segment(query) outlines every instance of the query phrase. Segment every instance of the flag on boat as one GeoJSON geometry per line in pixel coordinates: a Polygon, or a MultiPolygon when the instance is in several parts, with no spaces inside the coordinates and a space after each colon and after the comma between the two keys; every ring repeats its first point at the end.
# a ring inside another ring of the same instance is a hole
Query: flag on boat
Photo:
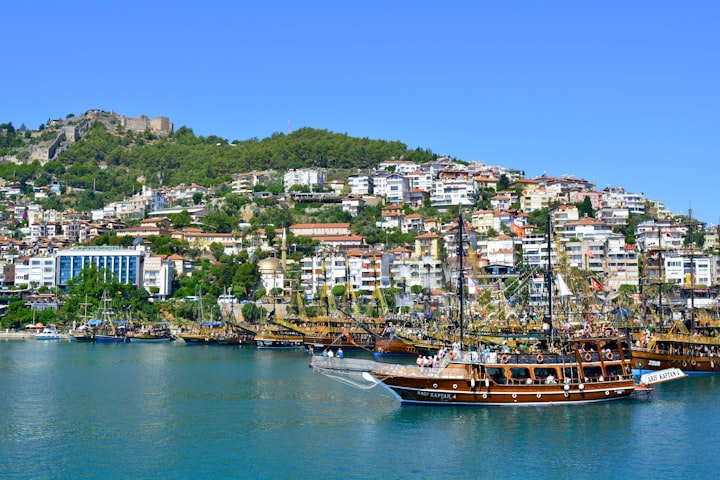
{"type": "Polygon", "coordinates": [[[569,296],[573,295],[573,294],[560,274],[555,275],[555,282],[558,288],[558,295],[561,296],[569,296]]]}
{"type": "Polygon", "coordinates": [[[480,291],[480,287],[478,283],[473,279],[472,278],[468,278],[468,292],[471,294],[478,294],[480,291]]]}
{"type": "Polygon", "coordinates": [[[604,291],[605,289],[604,285],[595,279],[591,277],[591,286],[592,290],[599,291],[604,291]]]}

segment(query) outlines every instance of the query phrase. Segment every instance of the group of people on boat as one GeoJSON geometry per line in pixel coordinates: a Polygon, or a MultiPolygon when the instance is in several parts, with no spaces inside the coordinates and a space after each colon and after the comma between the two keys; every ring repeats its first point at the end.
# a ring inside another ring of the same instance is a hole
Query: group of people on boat
{"type": "Polygon", "coordinates": [[[337,352],[333,352],[332,348],[328,348],[323,350],[322,355],[324,357],[332,358],[336,357],[337,358],[344,358],[344,353],[342,349],[342,347],[338,347],[337,352]]]}

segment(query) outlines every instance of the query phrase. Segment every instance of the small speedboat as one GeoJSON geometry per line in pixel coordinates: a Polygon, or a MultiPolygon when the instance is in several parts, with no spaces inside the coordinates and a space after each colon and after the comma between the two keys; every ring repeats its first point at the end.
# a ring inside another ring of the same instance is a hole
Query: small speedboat
{"type": "Polygon", "coordinates": [[[52,326],[48,326],[43,328],[41,332],[36,333],[35,338],[38,340],[62,340],[62,335],[57,331],[56,327],[52,326]]]}

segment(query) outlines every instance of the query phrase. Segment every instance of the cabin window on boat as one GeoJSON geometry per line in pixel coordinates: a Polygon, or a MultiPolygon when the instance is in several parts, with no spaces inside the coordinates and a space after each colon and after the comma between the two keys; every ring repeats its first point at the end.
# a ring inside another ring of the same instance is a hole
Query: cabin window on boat
{"type": "Polygon", "coordinates": [[[506,383],[506,379],[504,369],[500,368],[487,368],[487,373],[496,383],[501,384],[506,383]]]}
{"type": "Polygon", "coordinates": [[[517,380],[523,380],[531,378],[530,372],[528,368],[520,367],[510,368],[511,374],[511,378],[517,380]]]}
{"type": "Polygon", "coordinates": [[[606,364],[606,371],[608,376],[619,376],[623,375],[623,366],[618,364],[606,364]]]}
{"type": "Polygon", "coordinates": [[[563,368],[563,378],[568,379],[575,381],[579,379],[580,377],[577,368],[573,367],[565,367],[567,368],[563,368]]]}
{"type": "Polygon", "coordinates": [[[602,371],[601,367],[597,366],[584,366],[583,369],[585,378],[597,378],[602,376],[602,371]]]}
{"type": "Polygon", "coordinates": [[[545,380],[549,375],[553,375],[553,377],[557,378],[557,374],[554,368],[536,367],[534,370],[534,376],[536,380],[545,380]]]}

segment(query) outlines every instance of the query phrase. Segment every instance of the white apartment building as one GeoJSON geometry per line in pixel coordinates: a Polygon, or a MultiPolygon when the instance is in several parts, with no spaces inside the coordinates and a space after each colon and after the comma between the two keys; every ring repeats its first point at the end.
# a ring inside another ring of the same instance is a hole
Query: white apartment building
{"type": "Polygon", "coordinates": [[[288,192],[291,187],[295,185],[308,186],[311,190],[314,188],[323,187],[326,179],[325,174],[321,171],[309,169],[291,169],[284,174],[283,183],[285,192],[288,192]]]}
{"type": "Polygon", "coordinates": [[[419,189],[428,192],[432,191],[433,187],[433,177],[432,173],[425,171],[414,171],[409,173],[404,176],[408,179],[409,185],[409,190],[419,189]]]}
{"type": "Polygon", "coordinates": [[[354,196],[359,196],[368,195],[373,193],[373,186],[372,182],[371,177],[365,174],[359,173],[349,175],[348,180],[348,185],[350,189],[350,194],[354,196]]]}
{"type": "Polygon", "coordinates": [[[385,197],[387,202],[395,204],[405,202],[405,197],[409,190],[409,182],[407,178],[399,174],[390,174],[386,180],[386,193],[385,197]]]}
{"type": "Polygon", "coordinates": [[[431,193],[430,200],[431,204],[437,208],[445,208],[454,205],[473,205],[475,202],[475,195],[472,184],[464,180],[446,179],[448,180],[437,180],[431,193]]]}
{"type": "Polygon", "coordinates": [[[152,297],[162,301],[168,298],[172,295],[173,262],[167,255],[155,255],[149,252],[145,255],[142,278],[142,284],[145,290],[150,293],[152,297]]]}

